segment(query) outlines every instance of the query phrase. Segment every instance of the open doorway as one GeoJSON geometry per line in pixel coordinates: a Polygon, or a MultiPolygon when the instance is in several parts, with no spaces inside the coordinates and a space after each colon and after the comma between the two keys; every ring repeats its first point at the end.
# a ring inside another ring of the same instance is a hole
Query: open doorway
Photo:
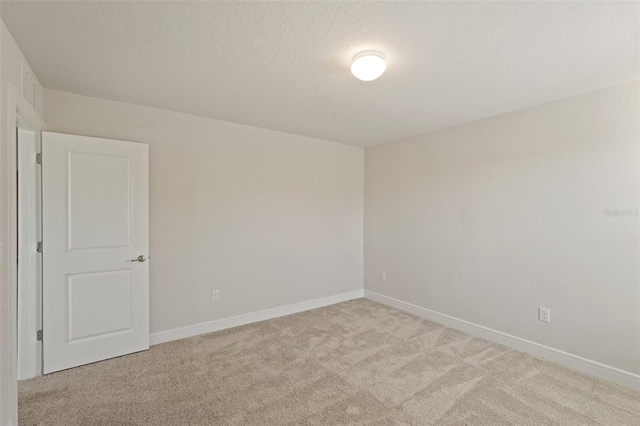
{"type": "MultiPolygon", "coordinates": [[[[13,383],[45,374],[130,353],[149,349],[148,318],[148,148],[145,144],[47,132],[36,129],[17,114],[11,138],[12,175],[11,244],[9,248],[11,269],[14,343],[18,348],[11,351],[13,368],[13,383]]],[[[10,407],[17,408],[17,387],[12,387],[10,407]]],[[[16,419],[17,410],[10,415],[16,419]]]]}
{"type": "Polygon", "coordinates": [[[89,363],[148,349],[149,345],[148,319],[148,148],[146,144],[24,129],[18,126],[16,130],[17,204],[16,218],[18,265],[18,364],[17,379],[22,380],[89,363]]]}

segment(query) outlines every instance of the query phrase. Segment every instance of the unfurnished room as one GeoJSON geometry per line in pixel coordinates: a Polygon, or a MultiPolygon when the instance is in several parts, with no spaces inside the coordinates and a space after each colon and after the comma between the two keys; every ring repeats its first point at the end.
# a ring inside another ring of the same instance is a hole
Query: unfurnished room
{"type": "Polygon", "coordinates": [[[8,1],[0,0],[0,426],[415,425],[485,426],[518,425],[640,425],[640,1],[8,1]]]}

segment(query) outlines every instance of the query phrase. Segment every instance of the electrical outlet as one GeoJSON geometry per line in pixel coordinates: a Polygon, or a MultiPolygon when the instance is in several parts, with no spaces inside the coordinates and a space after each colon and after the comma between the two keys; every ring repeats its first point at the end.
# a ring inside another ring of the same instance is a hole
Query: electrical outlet
{"type": "Polygon", "coordinates": [[[380,281],[386,281],[386,273],[384,272],[380,272],[380,281]]]}
{"type": "Polygon", "coordinates": [[[550,323],[550,310],[549,308],[539,307],[538,318],[541,321],[545,322],[550,323]]]}
{"type": "Polygon", "coordinates": [[[215,301],[219,301],[220,297],[220,295],[219,290],[213,290],[212,293],[212,301],[217,302],[215,301]]]}

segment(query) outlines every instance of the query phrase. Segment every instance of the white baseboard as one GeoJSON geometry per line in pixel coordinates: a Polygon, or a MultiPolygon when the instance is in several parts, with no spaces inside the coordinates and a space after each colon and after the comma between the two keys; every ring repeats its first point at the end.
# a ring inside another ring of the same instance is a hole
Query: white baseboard
{"type": "Polygon", "coordinates": [[[350,300],[364,297],[364,290],[358,290],[331,296],[302,302],[255,312],[188,326],[150,334],[150,345],[154,345],[213,332],[279,317],[326,306],[350,300]]]}
{"type": "Polygon", "coordinates": [[[571,369],[622,385],[640,391],[640,375],[629,372],[553,348],[457,318],[370,291],[364,290],[364,296],[370,299],[424,318],[487,340],[495,342],[548,361],[555,362],[571,369]]]}

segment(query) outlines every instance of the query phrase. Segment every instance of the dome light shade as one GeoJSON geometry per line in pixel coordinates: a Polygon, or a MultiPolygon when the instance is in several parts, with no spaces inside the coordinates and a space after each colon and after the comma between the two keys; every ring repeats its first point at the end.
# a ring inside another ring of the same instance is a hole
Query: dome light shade
{"type": "Polygon", "coordinates": [[[386,71],[386,63],[384,59],[384,55],[380,52],[371,50],[367,50],[359,53],[354,56],[351,71],[355,77],[363,81],[371,81],[380,77],[386,71]]]}

